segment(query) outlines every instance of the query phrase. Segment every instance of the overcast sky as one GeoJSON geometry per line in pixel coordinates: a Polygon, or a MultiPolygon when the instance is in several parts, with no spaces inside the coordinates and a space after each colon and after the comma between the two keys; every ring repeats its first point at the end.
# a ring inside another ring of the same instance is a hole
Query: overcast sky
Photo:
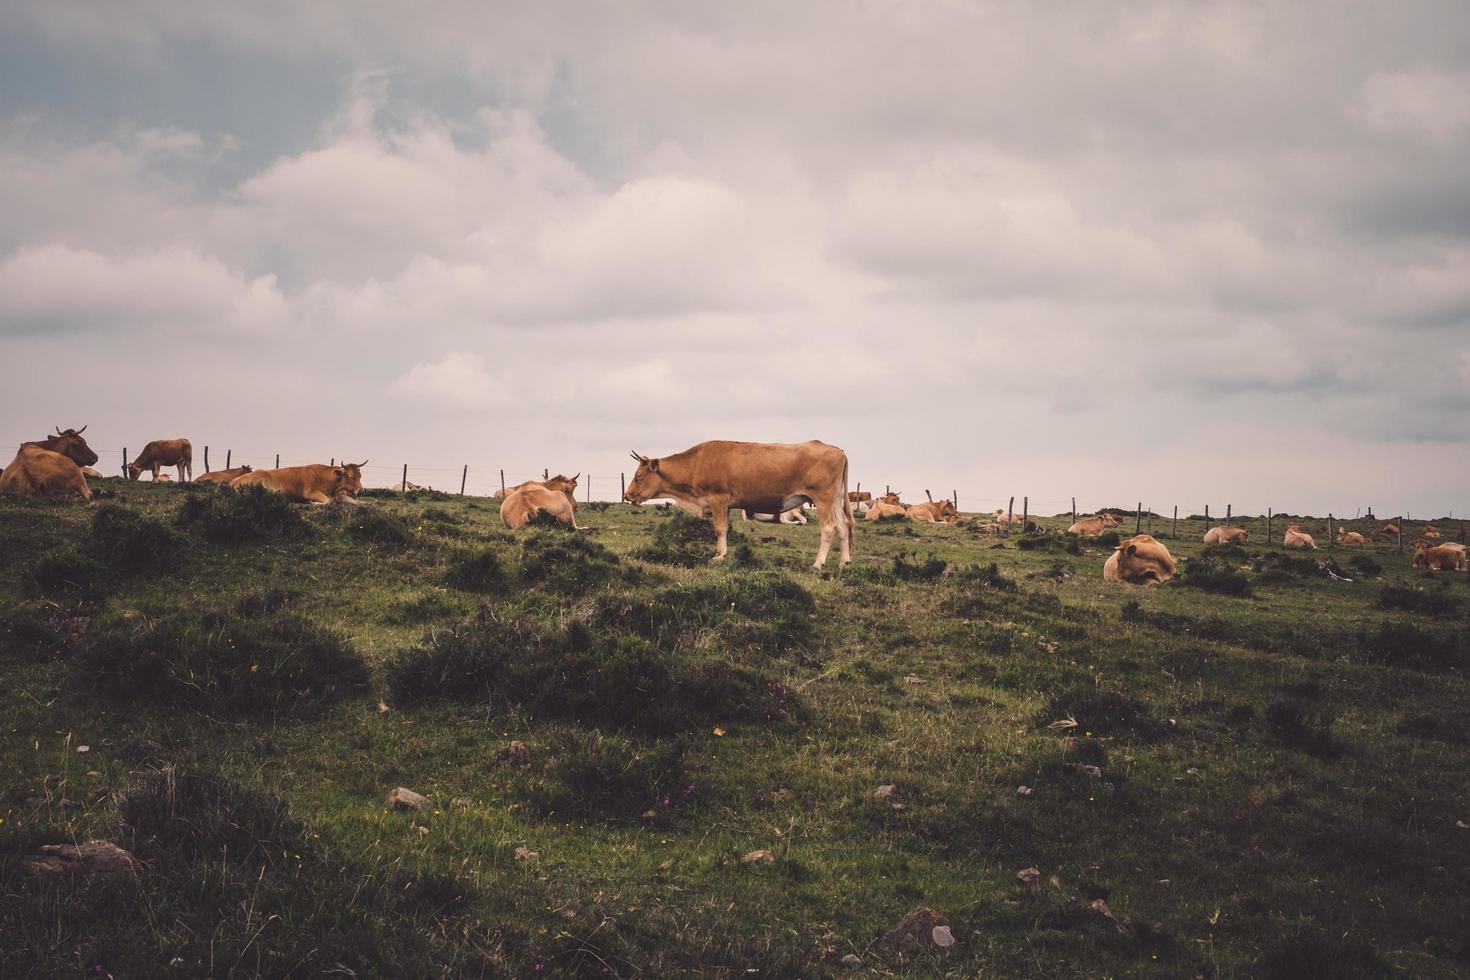
{"type": "Polygon", "coordinates": [[[252,464],[370,458],[369,483],[388,484],[405,461],[415,481],[457,488],[459,465],[471,465],[471,491],[548,468],[594,475],[594,496],[613,496],[629,450],[665,455],[707,438],[830,442],[846,448],[863,486],[960,493],[963,509],[990,509],[1029,494],[1033,510],[1144,504],[1185,509],[1470,512],[1470,3],[1444,2],[693,3],[120,2],[0,0],[0,437],[12,442],[83,422],[99,451],[181,435],[252,464]]]}

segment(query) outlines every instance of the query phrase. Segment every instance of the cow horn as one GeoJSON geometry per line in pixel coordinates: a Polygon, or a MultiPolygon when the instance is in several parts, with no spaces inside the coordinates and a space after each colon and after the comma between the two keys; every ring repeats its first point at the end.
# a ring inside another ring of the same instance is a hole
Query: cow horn
{"type": "Polygon", "coordinates": [[[570,482],[576,482],[580,476],[580,471],[571,478],[570,477],[570,482]]]}
{"type": "Polygon", "coordinates": [[[646,458],[642,456],[635,451],[632,451],[631,454],[632,458],[641,463],[646,462],[646,458]]]}
{"type": "Polygon", "coordinates": [[[88,425],[84,424],[84,425],[78,432],[79,435],[84,432],[88,425]]]}
{"type": "Polygon", "coordinates": [[[56,427],[56,432],[58,435],[62,433],[62,431],[60,427],[56,427]]]}

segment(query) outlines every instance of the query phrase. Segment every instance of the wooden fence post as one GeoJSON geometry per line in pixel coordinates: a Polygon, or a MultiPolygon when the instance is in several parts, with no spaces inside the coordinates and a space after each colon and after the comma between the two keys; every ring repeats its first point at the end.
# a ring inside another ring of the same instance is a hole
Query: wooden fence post
{"type": "Polygon", "coordinates": [[[123,454],[122,475],[125,480],[128,476],[128,451],[127,447],[123,447],[122,454],[123,454]]]}
{"type": "Polygon", "coordinates": [[[1141,501],[1139,501],[1137,506],[1136,521],[1135,535],[1141,533],[1142,527],[1142,508],[1141,501]]]}
{"type": "Polygon", "coordinates": [[[275,456],[275,468],[280,469],[280,457],[278,452],[275,456]]]}
{"type": "Polygon", "coordinates": [[[503,497],[504,496],[506,488],[504,473],[503,467],[499,472],[500,476],[500,484],[503,497]]]}
{"type": "Polygon", "coordinates": [[[1029,519],[1029,496],[1023,496],[1023,522],[1022,526],[1023,534],[1025,533],[1029,519]]]}
{"type": "Polygon", "coordinates": [[[1268,508],[1266,523],[1266,543],[1269,544],[1271,539],[1272,513],[1269,507],[1268,508]]]}
{"type": "Polygon", "coordinates": [[[1013,494],[1009,499],[1006,516],[1005,529],[1005,537],[1010,537],[1011,519],[1013,515],[1014,499],[1013,494]]]}
{"type": "Polygon", "coordinates": [[[1232,513],[1233,509],[1231,504],[1227,503],[1227,513],[1225,521],[1225,526],[1230,526],[1232,518],[1232,513]]]}
{"type": "Polygon", "coordinates": [[[1074,495],[1071,499],[1072,506],[1071,510],[1072,522],[1074,525],[1077,521],[1077,511],[1075,499],[1074,495]]]}
{"type": "Polygon", "coordinates": [[[1204,523],[1206,533],[1210,529],[1209,508],[1207,503],[1204,508],[1204,523]]]}
{"type": "Polygon", "coordinates": [[[402,470],[402,477],[400,489],[405,495],[408,489],[407,472],[407,464],[405,463],[402,470]]]}
{"type": "Polygon", "coordinates": [[[586,502],[591,503],[591,484],[592,478],[590,472],[587,477],[586,496],[586,502]]]}
{"type": "Polygon", "coordinates": [[[1401,518],[1398,523],[1397,548],[1398,553],[1402,553],[1403,547],[1403,527],[1406,522],[1406,518],[1401,518]]]}
{"type": "Polygon", "coordinates": [[[204,465],[206,473],[210,472],[209,459],[209,449],[208,445],[204,445],[204,465]]]}
{"type": "Polygon", "coordinates": [[[1174,507],[1173,519],[1173,523],[1171,535],[1173,539],[1178,539],[1178,507],[1176,504],[1174,507]]]}
{"type": "Polygon", "coordinates": [[[549,480],[549,469],[543,468],[543,480],[549,480]]]}
{"type": "Polygon", "coordinates": [[[460,495],[464,495],[467,478],[467,464],[464,464],[464,469],[463,467],[460,495]]]}
{"type": "Polygon", "coordinates": [[[225,470],[231,468],[232,450],[227,449],[227,458],[225,470]]]}
{"type": "Polygon", "coordinates": [[[626,491],[625,474],[620,471],[620,495],[619,502],[621,502],[625,499],[626,491]]]}
{"type": "Polygon", "coordinates": [[[1334,538],[1333,533],[1333,516],[1331,512],[1329,512],[1328,521],[1328,550],[1332,550],[1334,538]]]}
{"type": "Polygon", "coordinates": [[[952,503],[956,511],[958,511],[958,505],[957,490],[952,490],[952,503]]]}

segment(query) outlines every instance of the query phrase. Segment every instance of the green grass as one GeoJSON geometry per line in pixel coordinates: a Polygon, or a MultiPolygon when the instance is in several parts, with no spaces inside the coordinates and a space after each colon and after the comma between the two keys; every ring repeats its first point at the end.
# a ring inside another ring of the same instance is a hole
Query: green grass
{"type": "Polygon", "coordinates": [[[1465,976],[1470,973],[1470,834],[1464,787],[1470,764],[1470,584],[1463,575],[1418,573],[1391,547],[1294,555],[1273,544],[1205,549],[1199,520],[1162,539],[1182,565],[1178,583],[1147,590],[1102,582],[1107,546],[1062,535],[1069,518],[1040,519],[1045,536],[994,540],[960,527],[858,521],[855,562],[844,574],[809,572],[819,529],[739,522],[728,562],[713,567],[709,525],[622,504],[584,510],[585,532],[543,527],[508,535],[493,501],[442,495],[376,495],[359,508],[280,508],[274,499],[108,481],[111,496],[95,507],[0,498],[0,976],[288,976],[841,976],[843,955],[859,954],[864,976],[1465,976]],[[147,866],[136,880],[34,881],[16,860],[38,844],[101,838],[132,848],[147,866]],[[882,945],[876,940],[919,905],[944,914],[959,942],[952,950],[882,945]],[[428,812],[389,812],[383,797],[399,785],[430,797],[428,812]],[[1315,566],[1330,555],[1357,580],[1335,582],[1315,566]],[[529,746],[529,762],[503,750],[514,739],[529,746]],[[773,863],[742,862],[755,849],[772,851],[773,863]]]}

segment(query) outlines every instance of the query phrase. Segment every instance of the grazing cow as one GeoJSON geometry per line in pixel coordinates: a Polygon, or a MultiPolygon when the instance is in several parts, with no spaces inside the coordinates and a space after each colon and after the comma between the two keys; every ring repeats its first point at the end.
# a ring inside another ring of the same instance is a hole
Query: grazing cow
{"type": "Polygon", "coordinates": [[[1364,546],[1368,543],[1366,538],[1359,532],[1346,530],[1345,528],[1338,527],[1336,542],[1343,545],[1364,546]]]}
{"type": "Polygon", "coordinates": [[[1208,529],[1203,538],[1204,543],[1211,544],[1244,544],[1248,542],[1249,530],[1222,525],[1208,529]]]}
{"type": "Polygon", "coordinates": [[[1173,558],[1165,546],[1147,534],[1139,534],[1121,543],[1104,565],[1104,580],[1111,582],[1121,582],[1137,585],[1154,585],[1169,581],[1175,574],[1176,566],[1173,558]]]}
{"type": "Polygon", "coordinates": [[[354,464],[345,463],[335,466],[316,464],[249,471],[235,478],[228,485],[238,489],[253,485],[261,485],[298,503],[328,504],[336,500],[347,504],[362,489],[361,468],[367,464],[367,460],[354,464]]]}
{"type": "Polygon", "coordinates": [[[699,444],[674,456],[652,458],[633,453],[639,465],[624,498],[634,504],[661,497],[672,499],[688,512],[711,519],[717,538],[715,561],[725,558],[730,508],[780,514],[805,502],[815,505],[821,530],[819,547],[813,568],[822,569],[835,535],[839,544],[841,566],[851,562],[852,506],[847,497],[848,460],[842,449],[814,440],[798,444],[769,444],[716,440],[699,444]]]}
{"type": "Polygon", "coordinates": [[[523,528],[540,513],[547,512],[558,520],[580,530],[575,522],[575,494],[578,484],[579,473],[570,478],[560,474],[545,481],[529,481],[509,490],[503,500],[500,511],[503,522],[514,531],[523,528]]]}
{"type": "Polygon", "coordinates": [[[253,467],[249,465],[244,465],[237,467],[216,471],[211,471],[191,480],[194,484],[229,484],[238,477],[253,471],[253,467]]]}
{"type": "Polygon", "coordinates": [[[1013,512],[1007,515],[1005,508],[997,508],[994,512],[994,519],[996,523],[1005,524],[1022,523],[1024,519],[1022,515],[1018,515],[1013,512]]]}
{"type": "Polygon", "coordinates": [[[1108,529],[1122,525],[1121,520],[1115,515],[1108,513],[1104,513],[1094,517],[1080,519],[1068,528],[1066,532],[1084,536],[1098,536],[1108,529]]]}
{"type": "Polygon", "coordinates": [[[151,470],[153,480],[157,483],[160,479],[160,467],[165,466],[173,466],[177,468],[179,482],[188,482],[192,475],[192,445],[188,439],[177,439],[155,440],[148,443],[128,467],[128,478],[136,481],[145,469],[151,470]]]}
{"type": "Polygon", "coordinates": [[[98,461],[97,454],[90,449],[82,435],[87,425],[79,429],[57,430],[57,434],[41,440],[21,443],[15,458],[0,473],[0,492],[52,497],[80,496],[86,502],[91,499],[92,493],[81,470],[83,466],[91,466],[98,461]]]}
{"type": "Polygon", "coordinates": [[[938,501],[932,501],[911,506],[907,509],[907,516],[916,522],[933,523],[955,523],[960,516],[951,502],[945,498],[938,501]]]}
{"type": "Polygon", "coordinates": [[[1311,535],[1301,530],[1301,526],[1297,524],[1289,524],[1282,540],[1285,547],[1318,550],[1311,535]]]}
{"type": "Polygon", "coordinates": [[[1426,524],[1421,532],[1426,539],[1437,539],[1441,537],[1441,533],[1433,524],[1426,524]]]}
{"type": "Polygon", "coordinates": [[[1433,571],[1440,570],[1467,571],[1467,554],[1465,546],[1456,543],[1433,545],[1428,541],[1421,539],[1414,542],[1415,551],[1412,560],[1413,567],[1433,571]]]}

